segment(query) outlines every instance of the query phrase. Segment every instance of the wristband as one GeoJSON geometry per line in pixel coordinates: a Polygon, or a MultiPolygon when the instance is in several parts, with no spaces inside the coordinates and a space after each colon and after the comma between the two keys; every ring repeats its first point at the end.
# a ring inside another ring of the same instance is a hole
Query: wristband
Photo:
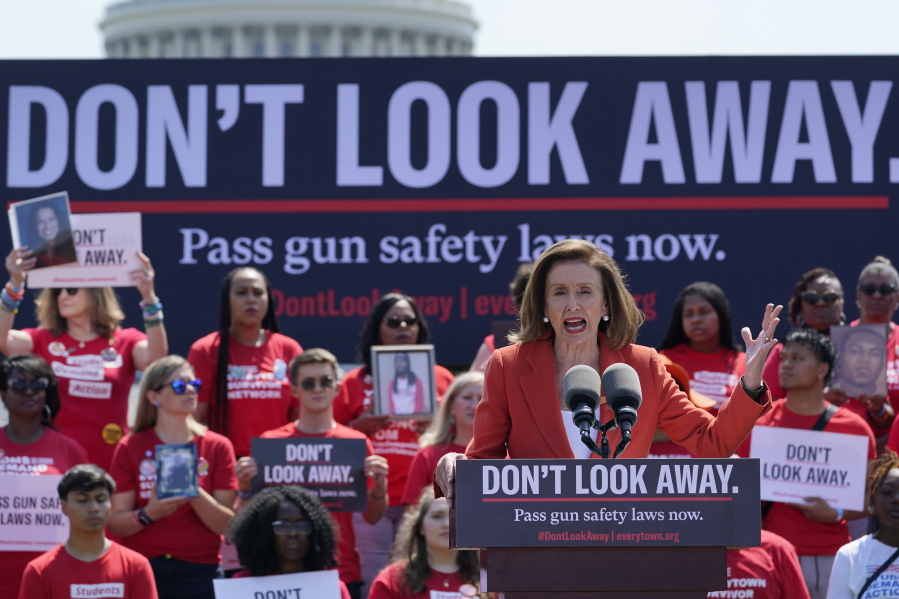
{"type": "Polygon", "coordinates": [[[248,499],[252,497],[253,495],[252,490],[246,493],[241,492],[238,488],[237,493],[238,497],[242,499],[248,499]]]}
{"type": "Polygon", "coordinates": [[[152,518],[150,518],[146,512],[145,508],[141,507],[137,512],[137,519],[142,525],[147,526],[155,522],[152,518]]]}
{"type": "Polygon", "coordinates": [[[130,517],[133,524],[139,527],[143,528],[145,525],[138,520],[138,516],[139,510],[133,510],[130,517]]]}
{"type": "Polygon", "coordinates": [[[764,381],[762,381],[758,388],[754,390],[748,389],[745,383],[744,377],[742,375],[740,379],[740,384],[745,393],[753,400],[758,400],[764,390],[764,381]]]}
{"type": "Polygon", "coordinates": [[[876,421],[881,421],[885,419],[887,415],[887,411],[886,402],[884,402],[880,411],[877,415],[871,415],[871,418],[876,421]]]}
{"type": "Polygon", "coordinates": [[[844,513],[844,509],[842,508],[835,508],[837,515],[836,519],[833,521],[836,523],[841,522],[843,519],[844,513]]]}

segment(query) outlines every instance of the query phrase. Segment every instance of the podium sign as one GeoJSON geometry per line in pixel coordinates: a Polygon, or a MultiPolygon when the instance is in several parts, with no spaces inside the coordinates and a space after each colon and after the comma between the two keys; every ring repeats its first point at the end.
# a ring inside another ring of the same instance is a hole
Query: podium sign
{"type": "Polygon", "coordinates": [[[644,547],[648,546],[689,547],[715,546],[738,547],[754,546],[760,543],[760,480],[758,459],[608,460],[562,460],[458,460],[456,467],[456,502],[451,529],[451,547],[458,548],[514,547],[644,547]]]}

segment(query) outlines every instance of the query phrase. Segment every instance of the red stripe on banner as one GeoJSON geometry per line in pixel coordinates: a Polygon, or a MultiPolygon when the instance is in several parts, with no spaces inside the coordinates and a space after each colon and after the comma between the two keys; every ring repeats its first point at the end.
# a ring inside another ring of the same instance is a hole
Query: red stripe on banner
{"type": "Polygon", "coordinates": [[[692,497],[685,497],[663,498],[658,497],[644,498],[625,497],[623,498],[601,498],[592,497],[588,498],[484,498],[481,502],[588,502],[605,502],[644,501],[669,502],[688,501],[733,501],[733,497],[712,497],[708,498],[692,497]]]}
{"type": "Polygon", "coordinates": [[[348,199],[318,200],[149,200],[117,201],[71,201],[71,209],[77,213],[106,212],[177,213],[323,213],[468,212],[555,211],[654,210],[736,210],[889,209],[889,196],[818,196],[724,197],[623,198],[495,198],[473,199],[412,199],[370,200],[348,199]]]}

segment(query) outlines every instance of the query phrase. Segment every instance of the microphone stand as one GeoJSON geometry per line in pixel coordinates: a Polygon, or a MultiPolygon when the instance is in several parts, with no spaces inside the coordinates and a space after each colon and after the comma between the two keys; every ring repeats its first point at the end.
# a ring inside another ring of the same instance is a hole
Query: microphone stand
{"type": "MultiPolygon", "coordinates": [[[[590,436],[589,430],[581,431],[581,441],[589,448],[591,452],[597,455],[601,458],[608,459],[610,455],[610,447],[606,432],[619,426],[614,418],[601,426],[596,420],[591,427],[601,432],[601,439],[599,447],[596,443],[590,436]]],[[[631,438],[627,437],[623,437],[616,448],[615,457],[621,454],[629,443],[631,438]]]]}

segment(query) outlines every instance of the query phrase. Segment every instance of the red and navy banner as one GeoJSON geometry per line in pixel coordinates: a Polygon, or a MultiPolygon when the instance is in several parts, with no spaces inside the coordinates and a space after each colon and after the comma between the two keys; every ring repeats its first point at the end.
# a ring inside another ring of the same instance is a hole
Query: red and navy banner
{"type": "MultiPolygon", "coordinates": [[[[877,254],[894,255],[897,214],[889,199],[899,176],[899,105],[890,80],[899,65],[896,57],[710,57],[704,58],[512,58],[0,61],[0,178],[6,203],[66,189],[74,212],[143,212],[144,245],[157,270],[172,351],[185,353],[191,342],[218,327],[219,281],[234,266],[255,265],[270,276],[282,330],[305,346],[329,347],[342,361],[354,361],[359,331],[374,300],[396,289],[418,297],[432,330],[439,363],[468,364],[494,320],[508,320],[507,285],[519,262],[532,259],[558,238],[585,236],[607,249],[629,275],[631,291],[648,318],[638,342],[652,345],[661,340],[677,291],[697,279],[717,282],[731,298],[736,328],[758,324],[765,302],[785,303],[799,274],[817,265],[833,268],[849,290],[848,318],[857,316],[850,292],[862,266],[877,254]]],[[[140,323],[137,294],[122,290],[131,325],[140,323]]],[[[15,326],[31,325],[26,305],[15,326]]]]}

